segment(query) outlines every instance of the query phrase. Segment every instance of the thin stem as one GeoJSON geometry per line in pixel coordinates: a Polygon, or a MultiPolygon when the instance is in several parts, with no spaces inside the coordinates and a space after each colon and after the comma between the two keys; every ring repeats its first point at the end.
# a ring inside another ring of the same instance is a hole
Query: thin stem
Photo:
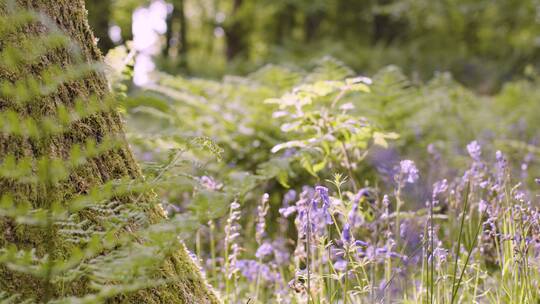
{"type": "Polygon", "coordinates": [[[480,221],[477,228],[476,232],[474,236],[474,240],[472,245],[468,253],[466,258],[465,263],[460,274],[460,276],[454,291],[452,295],[451,304],[453,304],[453,302],[457,293],[459,290],[462,279],[471,256],[478,239],[478,235],[482,227],[482,222],[480,221]]]}
{"type": "Polygon", "coordinates": [[[346,166],[348,171],[349,177],[349,178],[351,181],[353,188],[354,192],[357,192],[358,190],[358,185],[357,185],[352,171],[352,167],[349,155],[344,142],[340,141],[342,151],[345,157],[346,166]]]}
{"type": "Polygon", "coordinates": [[[400,209],[402,204],[401,197],[402,182],[401,181],[402,177],[402,173],[400,173],[399,180],[399,184],[397,189],[395,193],[396,201],[396,208],[395,212],[396,216],[395,223],[395,229],[394,227],[395,232],[395,236],[399,243],[400,237],[400,209]]]}
{"type": "Polygon", "coordinates": [[[434,273],[434,258],[435,260],[434,253],[434,232],[433,211],[433,201],[431,201],[430,206],[430,247],[431,263],[430,278],[431,279],[430,286],[430,303],[433,303],[434,287],[435,282],[434,273]]]}
{"type": "Polygon", "coordinates": [[[310,215],[311,205],[311,201],[307,209],[307,238],[306,242],[307,246],[306,252],[307,251],[306,265],[307,273],[307,288],[308,304],[310,303],[311,297],[311,283],[310,268],[311,240],[311,222],[310,215]]]}
{"type": "Polygon", "coordinates": [[[458,237],[458,241],[455,254],[454,268],[453,272],[452,291],[451,304],[453,304],[455,299],[455,289],[457,270],[458,266],[458,262],[461,244],[463,230],[465,217],[468,203],[470,188],[470,180],[467,184],[467,187],[465,193],[464,209],[463,210],[461,220],[459,233],[458,237]]]}
{"type": "Polygon", "coordinates": [[[214,236],[214,232],[215,226],[211,219],[208,223],[209,225],[210,231],[209,235],[210,239],[210,246],[211,262],[211,266],[214,280],[216,277],[217,279],[216,259],[215,240],[214,236]]]}
{"type": "MultiPolygon", "coordinates": [[[[259,270],[257,272],[256,282],[255,293],[255,301],[258,301],[259,297],[260,278],[260,274],[261,272],[259,267],[259,270]]],[[[262,261],[260,257],[258,260],[257,258],[257,263],[260,265],[262,261]]]]}

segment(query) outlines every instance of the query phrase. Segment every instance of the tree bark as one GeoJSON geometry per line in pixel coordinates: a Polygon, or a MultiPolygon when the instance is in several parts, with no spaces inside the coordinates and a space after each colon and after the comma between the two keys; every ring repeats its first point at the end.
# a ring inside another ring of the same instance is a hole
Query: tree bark
{"type": "MultiPolygon", "coordinates": [[[[372,43],[376,44],[377,43],[390,44],[401,34],[407,29],[407,25],[402,22],[397,21],[393,20],[391,16],[387,14],[379,14],[381,13],[373,15],[372,36],[372,43]]],[[[392,4],[392,0],[377,0],[376,5],[382,6],[392,4]]]]}
{"type": "Polygon", "coordinates": [[[276,12],[274,17],[276,25],[271,27],[274,29],[271,43],[275,44],[279,46],[283,46],[287,41],[293,39],[292,34],[296,26],[296,16],[298,8],[295,4],[290,1],[286,3],[282,4],[276,12]]]}
{"type": "Polygon", "coordinates": [[[241,13],[244,0],[233,0],[233,6],[232,11],[230,15],[230,20],[224,27],[225,32],[226,48],[226,55],[227,61],[231,61],[241,55],[246,55],[248,52],[248,31],[247,27],[245,23],[244,17],[241,13]]]}
{"type": "MultiPolygon", "coordinates": [[[[109,181],[123,178],[142,179],[142,174],[125,139],[120,115],[115,110],[100,112],[74,122],[69,129],[46,140],[37,140],[0,131],[0,166],[9,154],[19,159],[26,156],[36,160],[44,157],[67,159],[73,146],[92,140],[98,143],[109,134],[121,138],[119,147],[100,154],[71,172],[68,179],[50,187],[21,184],[17,181],[0,176],[0,196],[8,194],[19,200],[30,202],[33,208],[46,207],[53,201],[67,201],[76,196],[86,194],[93,188],[109,181]]],[[[0,19],[11,14],[11,1],[23,9],[34,10],[48,16],[48,20],[71,40],[70,47],[57,47],[46,50],[33,61],[20,65],[14,70],[7,69],[0,64],[0,80],[13,84],[24,79],[39,79],[44,71],[55,66],[66,69],[79,62],[91,63],[103,60],[87,21],[87,15],[83,0],[0,0],[0,19]]],[[[137,291],[114,298],[109,303],[219,303],[217,297],[204,280],[198,268],[184,249],[171,254],[158,271],[155,279],[172,279],[168,284],[137,291]]],[[[22,105],[0,93],[0,112],[15,111],[21,117],[29,117],[37,120],[47,115],[56,115],[60,106],[72,108],[77,98],[87,99],[93,96],[103,100],[110,94],[105,75],[99,72],[91,72],[75,80],[68,80],[58,86],[53,92],[26,105],[22,105]]],[[[94,292],[84,278],[65,285],[39,281],[29,275],[14,271],[0,264],[0,291],[16,293],[39,302],[45,302],[49,299],[67,296],[80,296],[94,292]]],[[[0,249],[13,245],[22,250],[35,248],[38,256],[42,256],[48,251],[43,238],[50,237],[58,242],[54,229],[42,232],[0,216],[0,249]]],[[[31,22],[9,34],[0,36],[0,55],[8,47],[49,35],[52,31],[47,22],[31,22]]],[[[162,210],[151,206],[151,196],[145,196],[141,199],[128,196],[120,200],[144,205],[151,222],[157,222],[165,218],[162,210]]],[[[96,220],[88,209],[81,217],[96,220]]]]}
{"type": "Polygon", "coordinates": [[[305,37],[305,41],[309,43],[309,42],[313,42],[319,33],[320,28],[323,21],[325,17],[324,11],[320,10],[317,10],[312,12],[308,12],[305,17],[305,23],[304,27],[305,37]]]}
{"type": "Polygon", "coordinates": [[[185,0],[172,0],[173,10],[167,21],[168,26],[166,36],[166,45],[163,51],[164,55],[178,61],[178,67],[187,71],[188,65],[188,25],[185,10],[185,0]]]}

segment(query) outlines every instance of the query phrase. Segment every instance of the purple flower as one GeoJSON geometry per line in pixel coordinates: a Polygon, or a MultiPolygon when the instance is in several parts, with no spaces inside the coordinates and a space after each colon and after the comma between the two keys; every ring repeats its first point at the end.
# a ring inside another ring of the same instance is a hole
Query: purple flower
{"type": "Polygon", "coordinates": [[[359,201],[361,196],[359,195],[357,195],[353,201],[351,209],[348,214],[348,222],[351,226],[355,227],[356,226],[357,216],[357,212],[359,204],[359,201]]]}
{"type": "Polygon", "coordinates": [[[236,243],[236,239],[240,236],[241,225],[240,227],[239,221],[241,214],[240,210],[237,210],[241,207],[235,200],[230,206],[229,216],[225,228],[225,246],[226,250],[231,249],[231,253],[228,258],[228,264],[233,268],[226,269],[227,275],[230,279],[238,270],[236,267],[237,258],[239,254],[240,250],[240,246],[236,243]]]}
{"type": "Polygon", "coordinates": [[[334,267],[338,272],[342,272],[346,271],[347,267],[347,261],[343,259],[340,259],[334,263],[334,267]]]}
{"type": "Polygon", "coordinates": [[[344,225],[342,232],[342,239],[344,243],[348,244],[350,243],[352,238],[351,236],[350,227],[348,223],[344,225]]]}
{"type": "Polygon", "coordinates": [[[290,190],[284,195],[282,203],[283,207],[288,207],[290,203],[294,201],[296,198],[297,194],[295,190],[290,190]]]}
{"type": "MultiPolygon", "coordinates": [[[[310,232],[312,237],[317,238],[322,236],[326,230],[326,226],[333,223],[329,205],[330,201],[327,192],[327,188],[321,187],[315,189],[307,187],[301,194],[299,199],[296,203],[296,208],[297,214],[295,220],[295,225],[296,225],[299,237],[302,238],[307,235],[308,231],[310,232]],[[318,206],[321,201],[322,203],[322,207],[318,206]]],[[[288,215],[294,211],[291,207],[279,210],[282,215],[288,215]]]]}
{"type": "Polygon", "coordinates": [[[389,251],[388,250],[386,247],[380,247],[382,248],[377,248],[375,252],[376,252],[377,255],[384,254],[385,254],[389,251]]]}
{"type": "Polygon", "coordinates": [[[237,268],[239,269],[243,276],[247,278],[250,281],[255,281],[259,270],[259,266],[257,262],[253,260],[238,260],[236,264],[237,268]]]}
{"type": "Polygon", "coordinates": [[[357,193],[352,203],[352,206],[350,211],[348,214],[348,222],[351,227],[356,227],[357,225],[358,216],[357,216],[360,199],[364,196],[367,197],[368,195],[368,189],[364,188],[357,193]]]}
{"type": "Polygon", "coordinates": [[[437,262],[437,267],[440,268],[442,264],[443,264],[447,261],[448,251],[447,249],[443,248],[442,249],[441,242],[439,242],[438,246],[434,249],[433,253],[433,257],[435,257],[435,261],[437,262]]]}
{"type": "Polygon", "coordinates": [[[383,215],[382,213],[382,218],[388,218],[389,216],[390,205],[390,201],[389,196],[385,194],[383,197],[382,204],[384,208],[383,215]]]}
{"type": "Polygon", "coordinates": [[[506,172],[508,168],[507,160],[506,159],[504,155],[501,151],[497,151],[496,154],[496,167],[497,173],[496,178],[497,176],[498,183],[502,185],[504,182],[506,172]]]}
{"type": "Polygon", "coordinates": [[[313,231],[315,227],[313,223],[314,219],[312,210],[310,210],[313,204],[313,199],[309,198],[313,195],[311,187],[310,189],[305,187],[303,192],[301,193],[300,198],[296,203],[296,208],[297,214],[295,219],[295,223],[298,231],[299,238],[302,238],[307,235],[308,227],[309,226],[310,230],[313,231]],[[308,217],[308,212],[309,214],[309,220],[308,217]]]}
{"type": "Polygon", "coordinates": [[[275,272],[267,265],[259,263],[253,260],[240,260],[237,262],[237,266],[243,276],[249,281],[256,281],[258,276],[264,281],[269,282],[279,282],[281,278],[279,274],[275,272]]]}
{"type": "Polygon", "coordinates": [[[527,200],[527,196],[525,192],[523,191],[517,190],[514,194],[514,199],[521,202],[525,202],[527,200]]]}
{"type": "Polygon", "coordinates": [[[284,265],[288,264],[290,256],[290,254],[286,246],[286,240],[282,238],[278,238],[272,242],[272,246],[273,250],[274,258],[277,265],[284,265]]]}
{"type": "Polygon", "coordinates": [[[297,211],[297,207],[295,206],[291,206],[289,207],[281,208],[280,207],[279,212],[283,217],[287,218],[291,215],[297,211]]]}
{"type": "Polygon", "coordinates": [[[357,240],[354,242],[355,246],[362,247],[366,247],[370,245],[366,242],[359,240],[357,240]]]}
{"type": "Polygon", "coordinates": [[[504,161],[504,157],[503,153],[499,150],[497,150],[496,153],[496,160],[499,162],[504,161]]]}
{"type": "Polygon", "coordinates": [[[480,161],[481,153],[481,147],[478,143],[477,141],[473,141],[467,145],[467,150],[471,158],[476,161],[480,161]]]}
{"type": "Polygon", "coordinates": [[[257,258],[261,259],[272,254],[274,249],[273,248],[271,244],[267,242],[265,242],[257,249],[256,254],[255,254],[257,258]]]}
{"type": "Polygon", "coordinates": [[[448,183],[446,179],[443,179],[443,180],[436,182],[433,187],[433,195],[436,196],[443,193],[447,191],[448,187],[448,183]]]}
{"type": "Polygon", "coordinates": [[[257,217],[256,230],[256,240],[258,244],[262,244],[262,239],[265,233],[266,224],[265,222],[265,218],[269,208],[268,204],[269,196],[266,192],[262,197],[260,205],[258,207],[257,217]]]}
{"type": "Polygon", "coordinates": [[[480,200],[478,208],[479,213],[481,213],[481,214],[485,212],[486,211],[488,206],[486,201],[484,200],[480,200]]]}
{"type": "Polygon", "coordinates": [[[433,186],[432,200],[434,205],[438,204],[439,201],[437,199],[438,196],[447,191],[448,187],[448,183],[446,179],[444,179],[440,181],[435,182],[433,186]]]}
{"type": "Polygon", "coordinates": [[[419,172],[415,165],[415,163],[411,160],[404,160],[400,162],[400,175],[404,178],[407,183],[413,184],[418,180],[419,176],[419,172]]]}
{"type": "Polygon", "coordinates": [[[430,143],[427,148],[427,152],[432,155],[435,160],[439,160],[441,157],[440,153],[439,152],[433,143],[430,143]]]}
{"type": "Polygon", "coordinates": [[[223,186],[223,184],[216,182],[212,177],[206,176],[202,176],[200,179],[201,184],[210,190],[220,190],[223,186]]]}
{"type": "Polygon", "coordinates": [[[316,186],[315,189],[319,194],[323,202],[323,205],[326,205],[325,204],[329,206],[330,205],[330,201],[328,188],[321,186],[316,186]]]}
{"type": "Polygon", "coordinates": [[[323,207],[323,216],[325,217],[325,221],[327,225],[329,225],[333,224],[333,221],[330,213],[329,210],[331,203],[328,188],[322,186],[318,186],[314,189],[318,192],[323,204],[322,209],[323,207]]]}

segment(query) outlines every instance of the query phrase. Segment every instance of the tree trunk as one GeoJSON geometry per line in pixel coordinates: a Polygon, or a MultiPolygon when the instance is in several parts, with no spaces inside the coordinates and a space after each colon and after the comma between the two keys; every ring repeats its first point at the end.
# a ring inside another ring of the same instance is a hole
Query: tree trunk
{"type": "Polygon", "coordinates": [[[291,35],[294,29],[295,25],[295,16],[297,9],[292,3],[286,3],[276,14],[276,22],[274,38],[273,44],[274,43],[278,45],[283,46],[286,41],[292,38],[291,35]]]}
{"type": "Polygon", "coordinates": [[[114,47],[114,43],[109,36],[109,30],[111,14],[111,0],[86,0],[88,12],[88,21],[92,30],[97,38],[99,39],[98,46],[104,54],[114,47]]]}
{"type": "Polygon", "coordinates": [[[244,0],[234,0],[233,5],[232,11],[230,15],[230,22],[224,27],[225,31],[226,49],[226,57],[228,61],[231,61],[240,55],[244,55],[248,53],[248,44],[247,37],[248,35],[244,17],[241,13],[242,7],[244,0]]]}
{"type": "Polygon", "coordinates": [[[185,0],[172,0],[173,8],[173,12],[167,21],[168,29],[167,27],[166,39],[167,39],[165,48],[163,52],[165,56],[177,61],[180,68],[187,70],[188,66],[188,37],[187,39],[188,29],[187,19],[185,13],[185,0]]]}
{"type": "MultiPolygon", "coordinates": [[[[0,127],[0,166],[9,155],[19,159],[27,157],[37,161],[41,158],[68,159],[72,146],[93,140],[98,143],[111,134],[121,142],[113,148],[101,153],[71,171],[67,180],[46,186],[21,183],[0,173],[0,196],[9,195],[20,201],[27,201],[35,208],[49,208],[54,201],[66,202],[79,195],[87,194],[91,189],[110,181],[123,178],[142,179],[142,174],[125,140],[121,118],[115,110],[97,112],[86,118],[76,120],[67,129],[46,139],[35,139],[7,132],[0,127]]],[[[0,0],[0,19],[13,15],[13,2],[22,9],[34,10],[48,17],[45,21],[33,22],[18,27],[15,31],[6,33],[0,29],[0,59],[9,47],[17,47],[21,53],[26,51],[22,45],[26,42],[35,42],[29,46],[29,50],[40,50],[38,56],[12,69],[4,67],[0,61],[0,82],[12,85],[27,80],[42,80],[44,71],[56,66],[64,71],[78,63],[102,62],[102,56],[95,43],[94,36],[88,25],[86,12],[83,0],[0,0]],[[43,50],[37,40],[53,33],[52,27],[57,27],[72,41],[68,48],[55,46],[43,50]]],[[[113,298],[109,303],[219,303],[218,299],[202,277],[198,268],[184,249],[171,253],[157,272],[156,279],[170,279],[167,284],[136,291],[113,298]]],[[[109,93],[108,82],[101,72],[91,72],[75,79],[65,80],[52,91],[22,105],[0,89],[0,114],[13,110],[21,118],[41,119],[45,116],[58,114],[59,106],[72,109],[77,99],[89,100],[93,95],[103,102],[109,93]]],[[[39,302],[46,302],[51,299],[68,296],[82,296],[93,292],[85,277],[65,284],[39,281],[32,276],[6,267],[0,260],[0,292],[16,293],[25,298],[32,298],[39,302]]],[[[61,257],[63,248],[54,228],[38,232],[36,228],[15,222],[7,217],[0,216],[0,249],[15,245],[19,250],[36,248],[36,256],[44,256],[49,252],[47,246],[52,245],[61,257]],[[46,238],[53,240],[47,245],[46,238]]],[[[151,196],[145,196],[141,199],[126,195],[119,201],[142,205],[150,221],[156,223],[164,218],[163,211],[151,205],[151,196]]],[[[92,210],[86,210],[77,216],[100,224],[92,210]]],[[[137,226],[127,226],[127,230],[136,230],[137,226]]]]}
{"type": "MultiPolygon", "coordinates": [[[[391,16],[387,13],[382,14],[378,13],[373,16],[372,35],[372,43],[382,43],[387,45],[393,42],[394,38],[395,39],[407,29],[406,25],[402,22],[397,21],[393,20],[391,16]]],[[[377,6],[383,6],[391,4],[392,0],[378,0],[376,3],[377,6]]]]}
{"type": "Polygon", "coordinates": [[[308,12],[305,17],[304,31],[305,35],[305,41],[309,43],[309,42],[313,42],[319,33],[320,28],[321,24],[325,17],[324,11],[316,9],[318,10],[308,12]]]}

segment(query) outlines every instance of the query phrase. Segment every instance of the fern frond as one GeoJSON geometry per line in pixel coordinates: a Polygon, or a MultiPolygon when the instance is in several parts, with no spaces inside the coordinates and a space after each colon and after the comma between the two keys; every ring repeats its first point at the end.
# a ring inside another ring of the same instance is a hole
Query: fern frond
{"type": "Polygon", "coordinates": [[[9,135],[16,136],[38,140],[69,132],[73,124],[79,121],[97,114],[109,111],[116,108],[118,102],[113,98],[102,100],[96,96],[85,100],[79,99],[75,102],[73,109],[69,109],[65,106],[61,105],[57,107],[57,114],[44,117],[36,118],[28,117],[22,118],[18,112],[11,110],[0,112],[0,132],[9,135]]]}
{"type": "Polygon", "coordinates": [[[37,159],[29,157],[25,157],[18,160],[12,155],[6,155],[0,165],[0,178],[4,178],[22,184],[43,184],[48,181],[54,184],[65,180],[69,177],[71,172],[77,168],[84,165],[91,159],[99,156],[107,152],[120,148],[123,143],[123,139],[117,136],[110,135],[103,138],[99,144],[93,139],[88,139],[83,145],[75,144],[72,146],[67,159],[44,157],[37,159]]]}

